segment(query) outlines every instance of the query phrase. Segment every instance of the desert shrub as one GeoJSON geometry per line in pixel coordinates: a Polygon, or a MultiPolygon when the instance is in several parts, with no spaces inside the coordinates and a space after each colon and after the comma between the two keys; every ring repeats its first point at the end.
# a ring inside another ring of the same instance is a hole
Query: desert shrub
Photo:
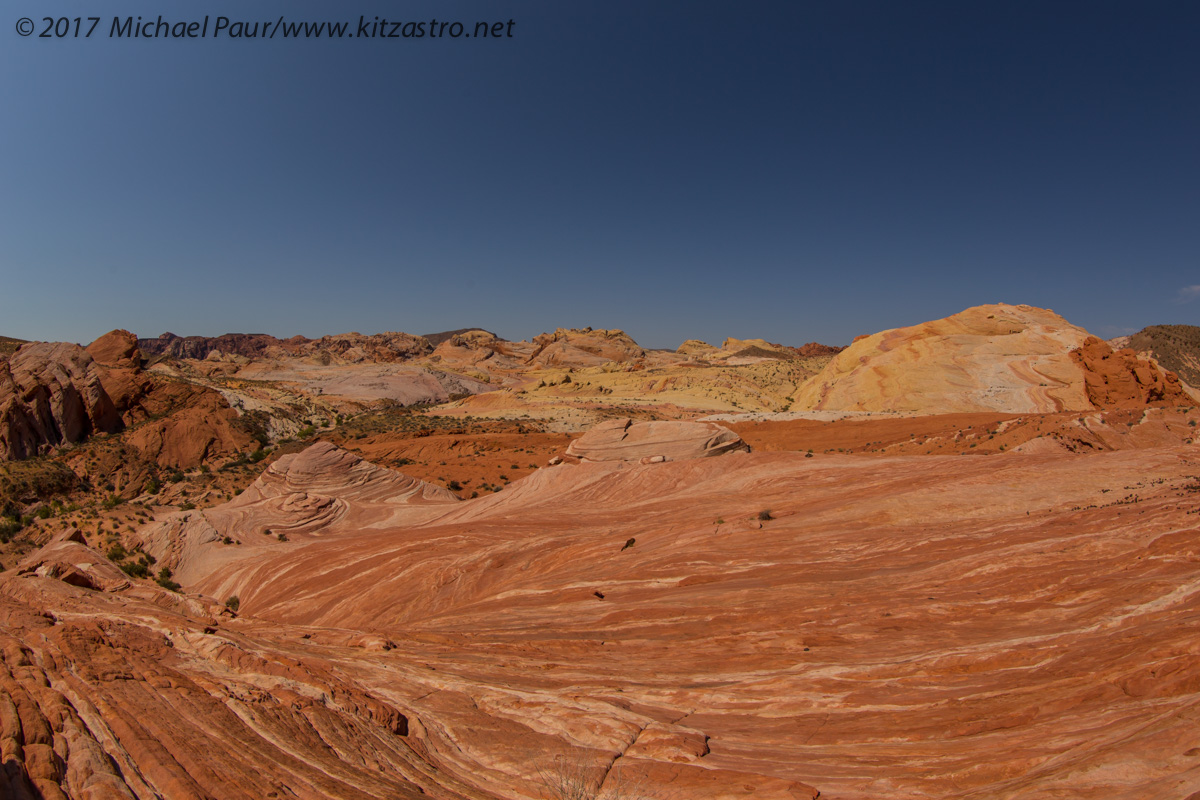
{"type": "Polygon", "coordinates": [[[0,519],[0,542],[4,543],[8,543],[22,528],[20,521],[9,518],[0,519]]]}
{"type": "Polygon", "coordinates": [[[238,611],[240,604],[239,596],[235,595],[226,599],[224,606],[234,612],[238,611]]]}
{"type": "Polygon", "coordinates": [[[111,561],[117,562],[127,558],[129,554],[119,541],[111,546],[106,553],[106,557],[111,561]]]}
{"type": "Polygon", "coordinates": [[[144,561],[123,563],[119,566],[124,572],[132,577],[139,578],[145,578],[149,576],[149,567],[144,561]]]}
{"type": "Polygon", "coordinates": [[[766,509],[761,511],[757,515],[757,519],[761,521],[768,521],[773,519],[770,509],[766,509]]]}
{"type": "Polygon", "coordinates": [[[277,534],[278,541],[282,542],[286,542],[289,540],[287,534],[282,532],[277,534]]]}
{"type": "Polygon", "coordinates": [[[177,592],[181,589],[181,585],[171,580],[172,572],[168,567],[162,567],[159,572],[156,581],[160,586],[170,591],[177,592]]]}

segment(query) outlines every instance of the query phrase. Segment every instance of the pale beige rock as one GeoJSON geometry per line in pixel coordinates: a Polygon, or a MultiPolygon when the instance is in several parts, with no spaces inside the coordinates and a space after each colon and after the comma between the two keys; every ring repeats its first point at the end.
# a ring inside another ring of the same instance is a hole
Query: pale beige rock
{"type": "Polygon", "coordinates": [[[974,307],[947,318],[909,327],[885,331],[856,340],[799,390],[792,408],[818,410],[903,411],[930,413],[989,411],[1019,413],[1093,409],[1088,396],[1084,370],[1069,355],[1087,343],[1090,334],[1050,311],[1023,305],[996,304],[974,307]]]}
{"type": "Polygon", "coordinates": [[[569,445],[564,457],[579,461],[642,461],[646,463],[709,457],[749,449],[734,432],[715,423],[707,422],[681,422],[665,421],[637,422],[624,418],[598,424],[569,445]]]}

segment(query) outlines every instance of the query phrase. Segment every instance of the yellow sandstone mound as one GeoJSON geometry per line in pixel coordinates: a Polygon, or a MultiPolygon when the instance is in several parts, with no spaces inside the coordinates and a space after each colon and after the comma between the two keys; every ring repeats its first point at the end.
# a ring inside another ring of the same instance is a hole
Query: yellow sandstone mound
{"type": "Polygon", "coordinates": [[[1115,359],[1110,348],[1052,311],[1024,305],[997,304],[974,307],[953,316],[913,326],[888,330],[858,339],[797,392],[793,410],[894,411],[924,413],[984,412],[1035,413],[1091,410],[1138,397],[1145,403],[1190,403],[1172,374],[1164,374],[1151,362],[1139,360],[1125,350],[1115,359]],[[1132,388],[1120,390],[1120,400],[1097,388],[1114,380],[1132,388]]]}

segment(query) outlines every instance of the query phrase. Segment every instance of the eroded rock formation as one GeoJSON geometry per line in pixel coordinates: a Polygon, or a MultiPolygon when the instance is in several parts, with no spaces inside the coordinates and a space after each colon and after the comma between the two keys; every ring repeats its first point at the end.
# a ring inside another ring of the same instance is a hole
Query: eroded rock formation
{"type": "Polygon", "coordinates": [[[576,461],[643,461],[647,463],[710,457],[749,449],[736,433],[712,422],[681,422],[665,421],[635,422],[627,418],[600,423],[570,444],[565,453],[566,459],[576,461]]]}
{"type": "Polygon", "coordinates": [[[975,307],[947,318],[861,337],[839,354],[797,393],[793,409],[950,413],[971,412],[1037,413],[1091,410],[1124,394],[1100,391],[1088,375],[1107,374],[1110,382],[1125,383],[1115,372],[1123,370],[1135,386],[1147,386],[1147,393],[1175,397],[1169,381],[1153,364],[1125,357],[1105,358],[1099,351],[1107,346],[1050,311],[1025,306],[1000,304],[975,307]]]}
{"type": "Polygon", "coordinates": [[[121,418],[101,382],[99,372],[91,356],[82,348],[75,344],[38,342],[23,345],[6,361],[0,362],[0,459],[22,459],[59,444],[81,441],[94,432],[115,432],[122,427],[121,418]]]}

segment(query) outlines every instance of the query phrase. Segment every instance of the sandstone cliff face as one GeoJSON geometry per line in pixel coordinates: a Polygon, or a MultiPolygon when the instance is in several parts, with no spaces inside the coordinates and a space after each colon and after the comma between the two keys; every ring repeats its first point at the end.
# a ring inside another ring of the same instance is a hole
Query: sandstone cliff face
{"type": "Polygon", "coordinates": [[[96,361],[99,379],[125,424],[132,427],[125,440],[148,461],[166,468],[192,468],[222,456],[231,456],[249,449],[253,443],[251,436],[236,424],[238,414],[219,393],[207,388],[186,383],[165,380],[143,369],[141,352],[136,337],[128,331],[114,330],[96,340],[86,348],[96,361]]]}
{"type": "Polygon", "coordinates": [[[64,343],[33,343],[24,345],[5,362],[0,362],[0,460],[22,459],[63,443],[80,441],[95,432],[115,432],[123,426],[120,416],[101,383],[100,374],[91,356],[77,345],[64,343]]]}
{"type": "Polygon", "coordinates": [[[793,409],[806,410],[899,411],[926,413],[982,412],[1033,413],[1092,410],[1100,404],[1124,401],[1133,394],[1114,386],[1128,382],[1116,372],[1128,376],[1129,386],[1142,386],[1146,402],[1171,402],[1178,397],[1170,381],[1151,364],[1126,357],[1108,358],[1099,351],[1107,346],[1052,312],[1027,306],[999,304],[972,308],[947,318],[861,337],[839,354],[797,393],[793,409]],[[1106,374],[1114,384],[1113,394],[1099,390],[1089,373],[1106,374]],[[1072,356],[1073,351],[1085,351],[1083,356],[1072,356]]]}
{"type": "Polygon", "coordinates": [[[110,332],[91,343],[86,349],[99,366],[102,384],[127,425],[145,416],[136,412],[153,385],[150,378],[142,369],[142,355],[137,343],[137,338],[130,332],[118,329],[110,332]]]}

